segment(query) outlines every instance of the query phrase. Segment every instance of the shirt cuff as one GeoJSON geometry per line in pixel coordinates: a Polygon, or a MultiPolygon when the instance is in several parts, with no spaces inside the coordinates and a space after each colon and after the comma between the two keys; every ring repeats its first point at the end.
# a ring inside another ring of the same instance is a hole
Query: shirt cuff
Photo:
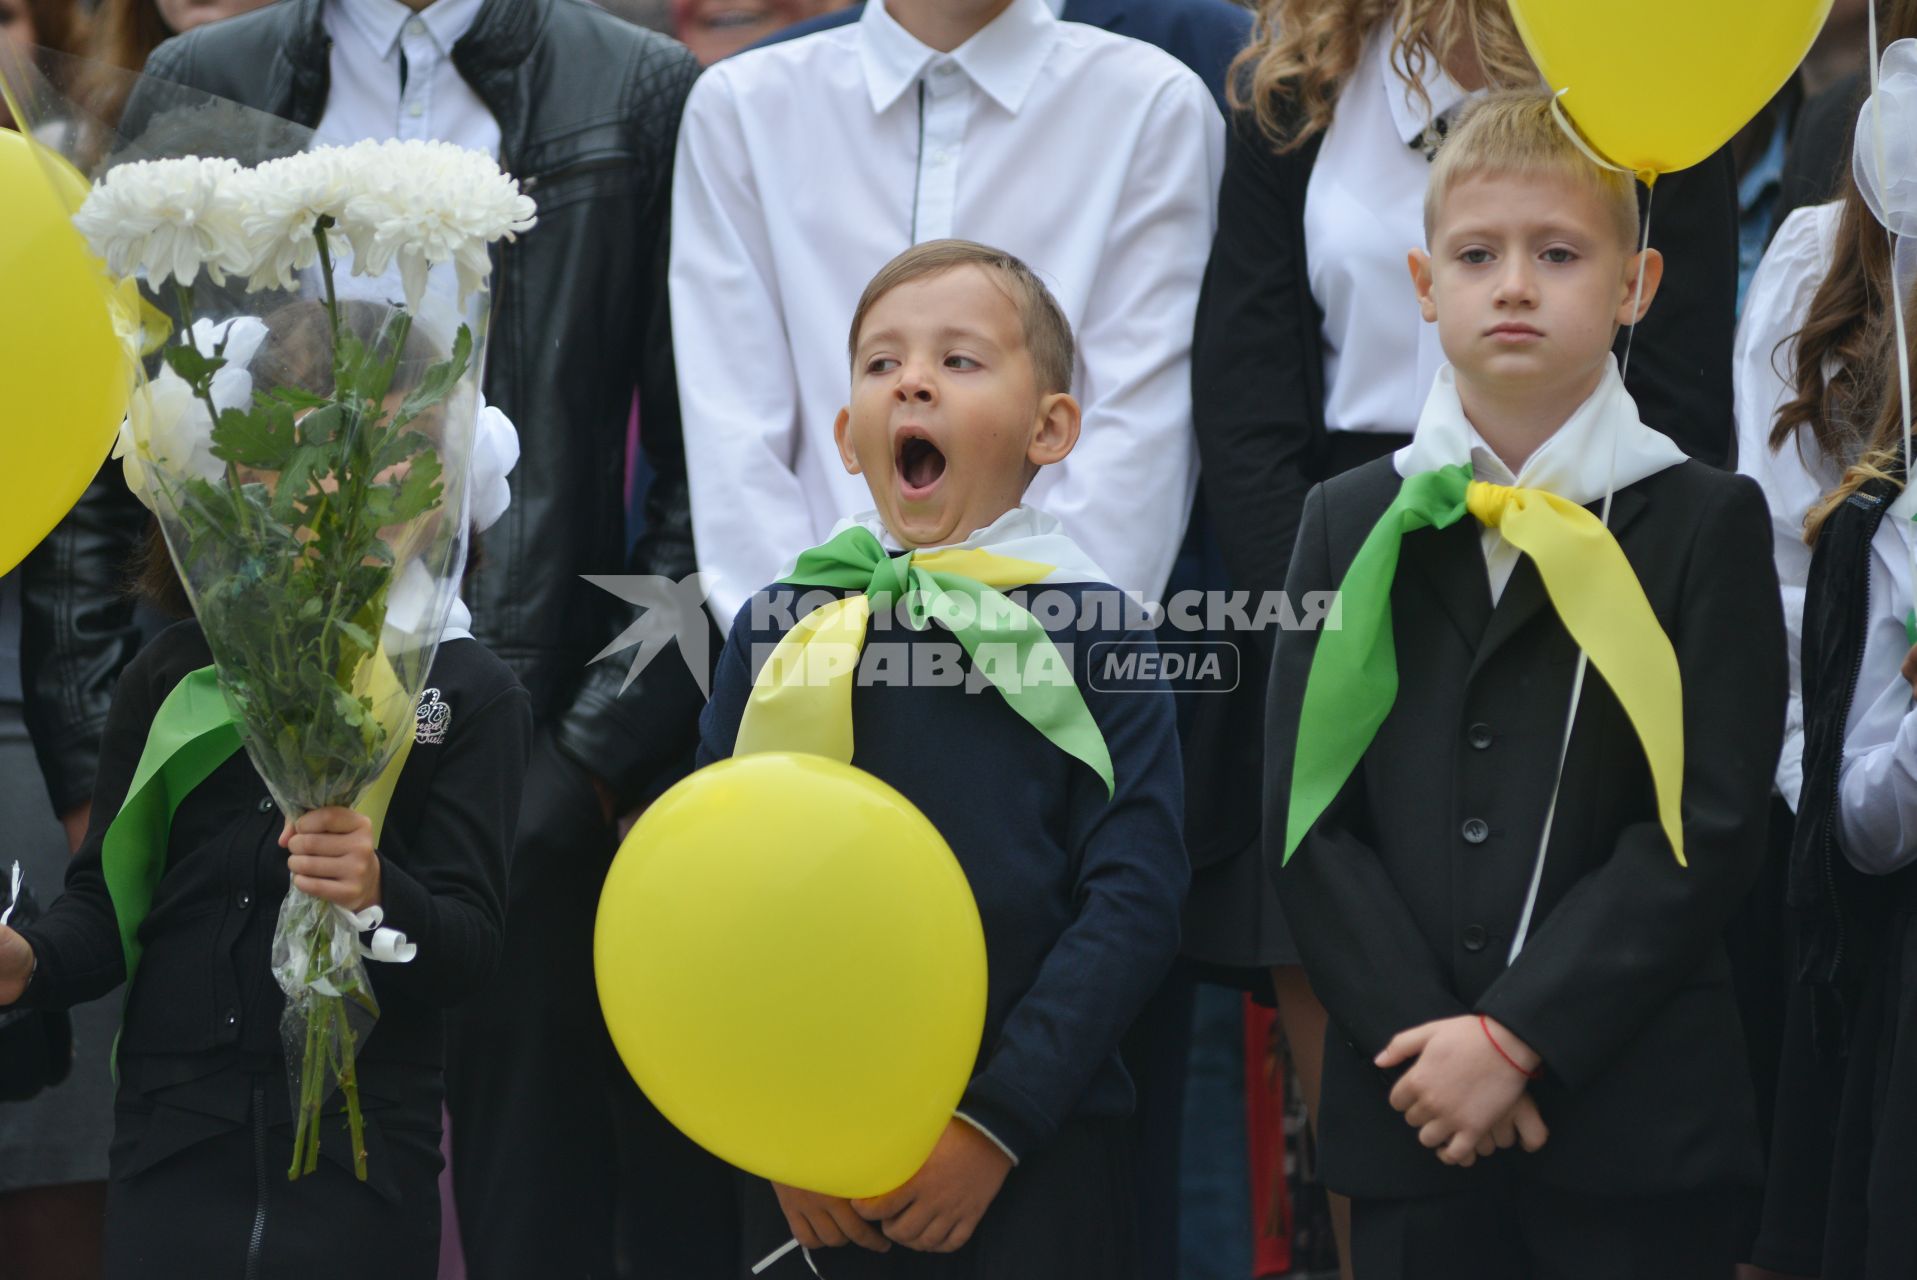
{"type": "Polygon", "coordinates": [[[1048,1142],[1055,1133],[1057,1126],[1021,1095],[988,1075],[980,1075],[971,1080],[954,1114],[988,1137],[1017,1163],[1027,1154],[1048,1142]]]}
{"type": "Polygon", "coordinates": [[[960,1110],[955,1113],[955,1117],[965,1123],[986,1138],[1006,1156],[1015,1168],[1020,1162],[1018,1155],[988,1127],[975,1118],[960,1110]]]}

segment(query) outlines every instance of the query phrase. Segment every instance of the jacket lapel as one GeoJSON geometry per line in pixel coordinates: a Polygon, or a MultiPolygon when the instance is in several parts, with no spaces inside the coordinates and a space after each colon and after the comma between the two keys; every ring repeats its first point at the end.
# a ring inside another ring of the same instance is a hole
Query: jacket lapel
{"type": "Polygon", "coordinates": [[[298,0],[290,6],[292,30],[276,55],[265,102],[249,104],[310,129],[317,127],[323,114],[330,83],[330,42],[324,30],[321,0],[298,0]]]}
{"type": "MultiPolygon", "coordinates": [[[[1521,556],[1483,632],[1468,678],[1474,678],[1493,655],[1541,612],[1552,612],[1548,593],[1530,556],[1521,556]]],[[[1647,507],[1648,501],[1638,484],[1614,493],[1609,528],[1621,545],[1625,533],[1647,507]]],[[[1586,506],[1594,516],[1602,515],[1602,500],[1586,506]]]]}
{"type": "Polygon", "coordinates": [[[1492,613],[1489,587],[1479,539],[1479,525],[1468,516],[1446,529],[1418,529],[1402,539],[1400,563],[1422,578],[1466,644],[1475,651],[1492,613]]]}
{"type": "MultiPolygon", "coordinates": [[[[486,0],[471,29],[455,44],[451,56],[455,67],[498,122],[501,132],[500,166],[510,173],[523,157],[531,112],[526,61],[547,15],[551,0],[486,0]]],[[[495,244],[492,256],[497,270],[500,247],[495,244]]]]}

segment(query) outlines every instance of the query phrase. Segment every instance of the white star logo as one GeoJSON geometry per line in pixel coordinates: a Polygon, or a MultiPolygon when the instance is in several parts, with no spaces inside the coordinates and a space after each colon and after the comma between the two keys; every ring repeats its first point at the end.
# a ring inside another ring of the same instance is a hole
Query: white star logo
{"type": "Polygon", "coordinates": [[[695,573],[681,581],[654,575],[582,575],[588,582],[642,609],[643,613],[590,661],[597,662],[629,648],[637,648],[620,691],[624,692],[660,652],[675,642],[703,696],[709,696],[710,631],[705,610],[704,573],[695,573]]]}

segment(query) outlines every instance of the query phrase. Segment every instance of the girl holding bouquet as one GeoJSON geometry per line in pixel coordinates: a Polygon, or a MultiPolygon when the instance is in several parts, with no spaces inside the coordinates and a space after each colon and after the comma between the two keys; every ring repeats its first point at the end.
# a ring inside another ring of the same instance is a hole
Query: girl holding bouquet
{"type": "MultiPolygon", "coordinates": [[[[400,1277],[433,1276],[438,1256],[445,1009],[481,990],[499,960],[507,863],[532,731],[528,696],[507,667],[469,634],[464,606],[454,600],[415,711],[417,731],[393,782],[381,827],[349,807],[319,807],[287,821],[246,752],[233,749],[182,796],[175,794],[145,903],[116,868],[109,838],[160,732],[155,720],[170,692],[214,661],[199,621],[182,621],[159,636],[124,672],[108,719],[89,831],[67,874],[66,893],[31,927],[0,930],[0,1005],[68,1006],[109,992],[130,976],[117,1055],[119,1078],[107,1208],[107,1275],[278,1276],[310,1275],[327,1259],[400,1277]],[[289,1061],[281,1030],[286,999],[275,979],[275,911],[290,885],[380,928],[360,936],[379,998],[378,1024],[332,1070],[356,1077],[356,1116],[348,1119],[345,1090],[324,1098],[316,1128],[297,1123],[287,1081],[313,1065],[289,1061]],[[300,1164],[295,1143],[316,1130],[319,1155],[300,1164]]],[[[266,321],[230,321],[216,349],[267,385],[303,387],[317,398],[329,395],[327,362],[304,348],[327,337],[301,303],[266,321]]],[[[473,449],[470,512],[481,528],[502,514],[518,439],[502,416],[482,409],[473,449]]],[[[179,604],[182,597],[163,549],[142,586],[179,604]]],[[[345,303],[344,329],[377,331],[379,304],[345,303]]],[[[406,579],[396,571],[385,605],[388,625],[408,607],[406,579]]]]}

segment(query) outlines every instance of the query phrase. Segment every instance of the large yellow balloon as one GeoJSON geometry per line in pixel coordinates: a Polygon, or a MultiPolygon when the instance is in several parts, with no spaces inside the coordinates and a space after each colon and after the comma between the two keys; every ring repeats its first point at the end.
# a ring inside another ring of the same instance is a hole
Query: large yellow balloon
{"type": "Polygon", "coordinates": [[[90,255],[70,219],[88,190],[80,175],[44,152],[37,155],[19,132],[0,128],[0,574],[13,569],[74,504],[105,460],[126,410],[132,372],[129,359],[114,330],[104,266],[90,255]]]}
{"type": "Polygon", "coordinates": [[[599,997],[615,1044],[636,1081],[670,1121],[708,1150],[742,1169],[776,1181],[839,1196],[874,1196],[894,1189],[916,1173],[952,1116],[976,1063],[986,1007],[986,962],[982,927],[966,878],[941,835],[907,799],[868,773],[822,757],[766,752],[719,762],[682,781],[649,807],[615,858],[599,904],[594,950],[599,997]]]}
{"type": "Polygon", "coordinates": [[[1561,104],[1587,140],[1610,161],[1647,177],[1691,167],[1724,146],[1788,81],[1822,28],[1833,0],[1509,0],[1518,29],[1548,85],[1563,92],[1561,104]]]}

